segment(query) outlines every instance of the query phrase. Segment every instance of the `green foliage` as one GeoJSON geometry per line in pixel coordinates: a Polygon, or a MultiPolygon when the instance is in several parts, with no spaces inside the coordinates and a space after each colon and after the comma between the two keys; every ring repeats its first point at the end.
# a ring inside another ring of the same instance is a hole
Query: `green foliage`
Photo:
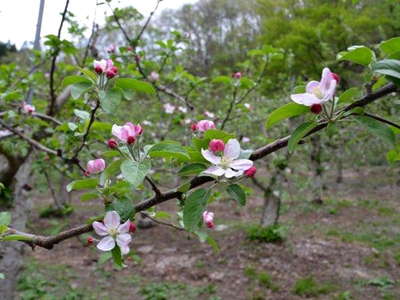
{"type": "Polygon", "coordinates": [[[133,160],[127,159],[129,160],[125,160],[120,166],[120,169],[123,176],[128,182],[132,184],[133,187],[136,187],[140,185],[143,181],[150,170],[151,166],[151,164],[149,160],[145,160],[141,162],[131,161],[133,160]]]}
{"type": "Polygon", "coordinates": [[[104,92],[100,93],[99,94],[100,102],[102,107],[104,111],[111,114],[116,112],[119,107],[120,104],[122,99],[122,94],[120,89],[118,88],[111,88],[104,92]]]}
{"type": "Polygon", "coordinates": [[[231,184],[226,189],[230,196],[241,206],[245,206],[246,202],[246,195],[244,191],[240,185],[236,184],[231,184]]]}
{"type": "Polygon", "coordinates": [[[269,128],[283,120],[293,117],[299,116],[309,112],[309,107],[295,103],[291,102],[286,104],[281,107],[280,107],[275,110],[269,115],[265,125],[267,129],[268,128],[269,128]]]}
{"type": "Polygon", "coordinates": [[[359,64],[367,66],[368,65],[375,60],[375,55],[373,51],[367,47],[363,46],[352,46],[347,49],[347,51],[341,52],[338,55],[338,60],[345,60],[353,62],[359,64]]]}
{"type": "Polygon", "coordinates": [[[154,94],[155,92],[154,88],[153,87],[150,83],[130,78],[117,78],[115,81],[115,86],[120,88],[124,90],[129,90],[144,93],[150,94],[154,94]]]}
{"type": "Polygon", "coordinates": [[[206,168],[207,167],[203,164],[199,163],[193,163],[186,165],[179,170],[178,174],[181,176],[185,176],[196,175],[205,170],[206,168]]]}
{"type": "Polygon", "coordinates": [[[149,151],[148,150],[148,155],[151,157],[174,158],[183,161],[189,160],[190,158],[186,150],[179,143],[173,142],[161,142],[151,147],[149,151]]]}
{"type": "Polygon", "coordinates": [[[97,187],[98,183],[98,179],[96,178],[87,178],[89,179],[76,180],[67,185],[66,189],[67,189],[68,192],[71,192],[72,190],[76,190],[93,189],[97,187]]]}
{"type": "Polygon", "coordinates": [[[273,225],[265,227],[260,226],[256,225],[254,225],[247,228],[247,238],[252,241],[256,241],[266,243],[278,243],[283,241],[286,237],[287,231],[287,227],[286,227],[279,225],[273,225]]]}
{"type": "Polygon", "coordinates": [[[400,60],[388,59],[383,60],[379,61],[372,65],[372,70],[377,73],[382,74],[387,76],[387,78],[397,84],[400,84],[400,60]]]}
{"type": "Polygon", "coordinates": [[[308,276],[310,277],[301,278],[297,280],[293,288],[293,293],[300,296],[313,297],[319,296],[320,295],[327,294],[335,290],[336,288],[334,285],[330,284],[324,284],[318,283],[312,276],[308,276]]]}
{"type": "Polygon", "coordinates": [[[312,130],[318,125],[315,121],[311,121],[313,122],[306,122],[297,127],[293,133],[292,133],[288,142],[288,150],[291,154],[295,149],[297,145],[301,140],[303,138],[312,130]]]}
{"type": "Polygon", "coordinates": [[[199,228],[202,223],[202,215],[205,210],[208,200],[210,196],[210,190],[205,189],[201,188],[190,193],[188,197],[185,199],[183,211],[183,223],[186,230],[194,232],[199,228]]]}
{"type": "Polygon", "coordinates": [[[11,217],[11,213],[7,212],[0,212],[0,225],[3,225],[8,226],[11,222],[12,218],[11,217]]]}
{"type": "Polygon", "coordinates": [[[39,212],[39,216],[42,218],[49,218],[54,217],[61,218],[70,215],[72,212],[73,214],[74,209],[72,206],[68,205],[66,205],[60,208],[56,207],[52,206],[54,205],[49,205],[49,206],[43,209],[39,212]]]}
{"type": "Polygon", "coordinates": [[[355,116],[354,118],[362,125],[368,129],[371,133],[393,145],[395,145],[396,137],[392,130],[385,124],[379,121],[367,116],[355,116]]]}

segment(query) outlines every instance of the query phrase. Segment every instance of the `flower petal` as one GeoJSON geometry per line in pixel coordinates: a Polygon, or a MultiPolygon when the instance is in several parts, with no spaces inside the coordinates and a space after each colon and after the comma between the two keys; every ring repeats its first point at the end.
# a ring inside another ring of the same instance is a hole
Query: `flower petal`
{"type": "Polygon", "coordinates": [[[117,236],[117,241],[116,239],[117,244],[120,248],[121,249],[121,253],[124,255],[128,253],[129,253],[129,243],[130,243],[132,239],[130,235],[126,233],[125,234],[121,234],[117,236]]]}
{"type": "Polygon", "coordinates": [[[120,225],[119,224],[118,231],[120,234],[127,233],[129,232],[129,228],[131,223],[130,220],[127,220],[126,222],[120,225]]]}
{"type": "Polygon", "coordinates": [[[235,159],[239,157],[240,153],[240,145],[237,139],[231,139],[226,143],[224,151],[224,156],[229,158],[231,159],[235,159]]]}
{"type": "Polygon", "coordinates": [[[112,135],[113,135],[119,139],[122,140],[122,131],[121,133],[122,126],[119,126],[115,124],[112,127],[112,135]]]}
{"type": "Polygon", "coordinates": [[[115,246],[115,242],[113,238],[110,236],[108,236],[104,238],[97,244],[97,248],[103,251],[108,251],[112,250],[115,246]]]}
{"type": "Polygon", "coordinates": [[[221,158],[217,156],[212,152],[211,151],[202,149],[201,152],[204,158],[208,161],[214,164],[219,164],[221,160],[221,158]]]}
{"type": "Polygon", "coordinates": [[[225,171],[225,177],[228,178],[237,177],[242,175],[243,173],[243,171],[235,171],[229,168],[225,171]]]}
{"type": "Polygon", "coordinates": [[[329,89],[332,80],[336,82],[336,81],[333,76],[332,73],[329,68],[324,68],[322,72],[322,74],[320,83],[320,87],[322,91],[326,91],[329,89]]]}
{"type": "Polygon", "coordinates": [[[95,231],[97,235],[101,236],[105,236],[108,235],[107,229],[104,225],[103,223],[96,221],[94,222],[93,222],[92,226],[95,231]]]}
{"type": "Polygon", "coordinates": [[[336,80],[332,80],[331,79],[329,88],[325,91],[323,92],[325,93],[323,98],[323,102],[325,102],[333,99],[335,93],[337,82],[336,80]]]}
{"type": "Polygon", "coordinates": [[[222,168],[218,166],[212,166],[202,172],[205,174],[208,174],[216,176],[222,176],[225,172],[226,171],[222,168]]]}
{"type": "Polygon", "coordinates": [[[229,165],[229,167],[239,171],[242,170],[244,171],[248,169],[253,166],[253,161],[246,159],[240,159],[232,161],[229,165]]]}
{"type": "Polygon", "coordinates": [[[318,87],[320,83],[317,81],[311,81],[307,84],[306,89],[306,93],[312,94],[314,89],[318,87]]]}
{"type": "Polygon", "coordinates": [[[115,211],[108,211],[105,216],[104,220],[104,224],[108,229],[112,228],[113,229],[117,229],[120,224],[120,218],[119,214],[115,211]]]}
{"type": "Polygon", "coordinates": [[[313,94],[307,93],[303,93],[301,94],[293,94],[290,96],[292,101],[293,100],[296,103],[307,106],[310,106],[314,104],[319,104],[323,101],[317,97],[313,94]]]}

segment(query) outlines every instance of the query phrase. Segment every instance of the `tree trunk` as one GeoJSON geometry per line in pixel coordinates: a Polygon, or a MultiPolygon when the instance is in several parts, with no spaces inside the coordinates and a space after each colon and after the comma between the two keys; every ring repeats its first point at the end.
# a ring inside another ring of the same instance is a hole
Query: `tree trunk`
{"type": "MultiPolygon", "coordinates": [[[[23,261],[23,253],[25,245],[21,242],[0,242],[0,273],[5,274],[5,279],[1,280],[0,285],[0,291],[1,299],[10,300],[15,299],[16,295],[16,285],[23,261]]],[[[13,194],[13,207],[11,211],[12,217],[12,227],[19,230],[24,231],[31,206],[27,191],[26,190],[26,186],[31,178],[31,168],[34,154],[31,152],[19,168],[14,178],[12,186],[13,194]]]]}
{"type": "Polygon", "coordinates": [[[272,190],[268,189],[269,190],[264,193],[264,202],[262,216],[260,222],[261,227],[265,227],[277,224],[279,218],[281,201],[280,197],[274,195],[272,190]]]}
{"type": "Polygon", "coordinates": [[[322,194],[322,190],[324,189],[323,178],[323,169],[321,157],[322,154],[321,139],[319,136],[314,136],[311,138],[312,146],[311,159],[311,163],[313,170],[314,174],[313,181],[313,188],[312,186],[313,193],[312,200],[314,203],[321,204],[323,203],[322,194]]]}

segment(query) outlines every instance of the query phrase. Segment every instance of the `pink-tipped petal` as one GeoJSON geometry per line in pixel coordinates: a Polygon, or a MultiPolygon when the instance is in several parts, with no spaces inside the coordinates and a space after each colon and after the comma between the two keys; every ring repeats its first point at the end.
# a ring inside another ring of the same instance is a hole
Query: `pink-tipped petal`
{"type": "Polygon", "coordinates": [[[105,216],[104,221],[104,225],[109,229],[117,229],[120,224],[120,218],[119,214],[115,211],[108,211],[105,216]]]}
{"type": "Polygon", "coordinates": [[[119,224],[118,231],[121,234],[128,233],[129,231],[130,225],[131,223],[128,219],[126,222],[120,225],[119,224]]]}
{"type": "Polygon", "coordinates": [[[122,126],[119,126],[115,124],[112,127],[112,135],[113,135],[119,139],[122,140],[122,126]]]}
{"type": "Polygon", "coordinates": [[[317,97],[313,94],[308,93],[305,93],[301,94],[293,94],[290,96],[291,98],[295,103],[307,106],[311,106],[313,104],[319,104],[324,101],[322,101],[317,97]]]}
{"type": "Polygon", "coordinates": [[[113,238],[111,236],[107,236],[100,240],[101,241],[97,244],[97,248],[103,251],[108,251],[112,250],[115,246],[115,242],[113,238]]]}
{"type": "Polygon", "coordinates": [[[244,171],[248,169],[253,166],[253,161],[246,159],[239,159],[230,163],[229,167],[234,169],[236,170],[240,170],[244,171]]]}
{"type": "Polygon", "coordinates": [[[226,143],[224,151],[224,156],[229,158],[231,159],[235,159],[239,157],[240,153],[240,146],[239,142],[235,139],[231,139],[226,143]]]}
{"type": "Polygon", "coordinates": [[[212,166],[202,172],[205,174],[208,174],[216,176],[220,176],[224,175],[225,171],[223,168],[216,166],[212,166]]]}
{"type": "Polygon", "coordinates": [[[322,72],[321,80],[320,82],[320,86],[321,90],[328,90],[330,85],[330,83],[332,80],[336,81],[333,76],[332,73],[329,68],[324,68],[322,72]]]}
{"type": "Polygon", "coordinates": [[[96,221],[94,222],[93,222],[92,226],[95,231],[97,235],[101,236],[105,236],[108,235],[107,229],[104,225],[103,223],[96,221]]]}
{"type": "Polygon", "coordinates": [[[221,162],[221,158],[217,156],[211,151],[202,149],[201,152],[204,158],[208,161],[214,164],[219,164],[221,162]]]}
{"type": "Polygon", "coordinates": [[[324,90],[324,94],[325,92],[323,100],[325,102],[333,99],[335,93],[337,82],[336,80],[332,80],[331,79],[329,88],[325,91],[324,90]]]}

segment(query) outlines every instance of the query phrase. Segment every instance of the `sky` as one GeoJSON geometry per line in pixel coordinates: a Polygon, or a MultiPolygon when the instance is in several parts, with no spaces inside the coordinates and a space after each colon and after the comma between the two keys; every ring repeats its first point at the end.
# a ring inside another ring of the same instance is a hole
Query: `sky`
{"type": "MultiPolygon", "coordinates": [[[[0,41],[14,43],[18,48],[26,41],[33,41],[35,33],[40,0],[0,0],[0,41]]],[[[100,5],[96,7],[96,2],[105,2],[102,0],[70,0],[69,9],[76,16],[78,20],[89,28],[88,35],[95,16],[97,23],[102,24],[104,13],[111,14],[107,5],[100,5]]],[[[45,5],[41,35],[42,37],[42,43],[44,35],[53,34],[56,36],[61,18],[60,14],[63,10],[65,5],[65,0],[45,0],[45,5]]],[[[113,0],[111,3],[113,7],[118,7],[133,6],[146,17],[155,7],[157,0],[113,0]]],[[[166,8],[178,8],[187,3],[194,3],[198,0],[163,0],[160,4],[158,12],[166,8]]],[[[69,38],[64,32],[62,37],[69,38]]]]}

